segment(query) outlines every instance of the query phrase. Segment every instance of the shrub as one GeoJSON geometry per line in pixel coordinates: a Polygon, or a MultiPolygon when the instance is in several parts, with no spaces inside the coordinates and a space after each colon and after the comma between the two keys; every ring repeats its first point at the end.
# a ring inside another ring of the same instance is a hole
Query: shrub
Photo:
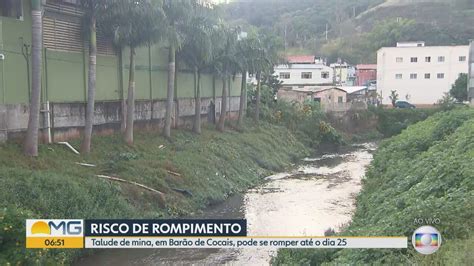
{"type": "Polygon", "coordinates": [[[473,201],[474,197],[474,159],[474,109],[459,109],[448,112],[441,112],[421,122],[409,127],[400,134],[382,143],[377,151],[364,179],[363,188],[357,199],[357,207],[351,223],[340,235],[378,236],[406,236],[410,239],[412,233],[419,225],[414,223],[415,218],[439,218],[442,223],[436,226],[443,236],[443,245],[438,253],[428,258],[416,253],[411,246],[406,250],[366,250],[362,249],[344,250],[289,251],[281,250],[275,260],[279,264],[293,264],[304,260],[309,264],[319,265],[324,262],[330,262],[336,264],[407,264],[452,265],[469,260],[470,251],[467,247],[472,241],[472,232],[474,225],[473,201]],[[465,243],[461,249],[454,249],[452,243],[465,243]]]}
{"type": "MultiPolygon", "coordinates": [[[[262,103],[260,109],[261,119],[270,123],[284,126],[292,132],[302,141],[308,146],[312,147],[316,147],[322,144],[332,144],[339,145],[344,143],[342,135],[333,127],[327,122],[327,117],[321,109],[319,104],[315,102],[307,102],[303,104],[295,102],[279,101],[275,101],[269,96],[273,94],[268,87],[262,86],[262,99],[262,103]]],[[[255,107],[252,101],[249,106],[248,116],[253,117],[255,107]]],[[[251,94],[249,97],[253,97],[251,94]]]]}

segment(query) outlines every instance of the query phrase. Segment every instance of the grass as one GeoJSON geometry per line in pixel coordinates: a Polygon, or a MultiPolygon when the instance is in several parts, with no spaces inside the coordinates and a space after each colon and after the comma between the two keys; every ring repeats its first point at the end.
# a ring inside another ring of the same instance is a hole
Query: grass
{"type": "MultiPolygon", "coordinates": [[[[231,194],[242,191],[261,182],[263,177],[288,166],[298,158],[308,155],[309,150],[285,128],[263,123],[258,128],[248,124],[244,132],[229,131],[223,134],[217,132],[210,128],[204,128],[202,135],[198,136],[183,130],[175,131],[171,141],[166,140],[155,132],[136,132],[134,147],[126,146],[120,135],[93,138],[93,152],[87,156],[74,154],[65,147],[58,145],[40,145],[38,158],[29,158],[22,155],[20,144],[11,143],[0,146],[0,264],[28,264],[69,263],[86,251],[78,250],[25,250],[25,235],[24,220],[30,218],[150,218],[173,217],[184,215],[192,215],[208,205],[224,200],[231,194]],[[164,199],[156,194],[131,185],[108,181],[95,176],[100,174],[114,176],[140,183],[165,193],[164,199]],[[80,166],[76,162],[95,164],[96,168],[80,166]],[[176,189],[184,190],[190,193],[179,193],[176,189]]],[[[72,146],[79,147],[80,141],[71,141],[72,146]]]]}
{"type": "Polygon", "coordinates": [[[410,239],[413,232],[419,226],[414,219],[440,219],[441,223],[434,226],[439,230],[443,238],[443,243],[438,253],[432,256],[419,255],[412,247],[411,242],[406,250],[363,249],[331,250],[281,250],[273,263],[286,265],[299,264],[319,265],[324,264],[392,264],[455,265],[468,264],[472,259],[472,253],[469,248],[473,242],[471,233],[474,227],[474,205],[474,110],[466,108],[435,114],[424,121],[410,126],[400,134],[383,142],[377,151],[364,179],[363,188],[357,199],[357,206],[351,223],[339,235],[374,236],[406,236],[410,239]]]}

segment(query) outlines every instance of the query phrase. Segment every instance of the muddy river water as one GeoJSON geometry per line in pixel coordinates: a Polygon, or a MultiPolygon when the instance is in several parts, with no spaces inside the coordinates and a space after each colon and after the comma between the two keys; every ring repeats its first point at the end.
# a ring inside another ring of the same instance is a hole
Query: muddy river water
{"type": "MultiPolygon", "coordinates": [[[[372,153],[377,147],[372,142],[349,147],[334,153],[304,159],[293,171],[282,173],[267,177],[267,182],[260,186],[249,190],[244,195],[235,195],[223,203],[206,210],[199,218],[246,218],[248,223],[248,236],[323,236],[326,229],[331,228],[336,230],[350,221],[352,213],[354,209],[355,197],[361,188],[361,180],[364,175],[365,169],[372,159],[372,153]]],[[[260,249],[123,249],[105,250],[89,257],[84,258],[76,265],[214,265],[218,264],[241,265],[268,265],[272,257],[276,254],[276,250],[260,248],[260,249]]]]}

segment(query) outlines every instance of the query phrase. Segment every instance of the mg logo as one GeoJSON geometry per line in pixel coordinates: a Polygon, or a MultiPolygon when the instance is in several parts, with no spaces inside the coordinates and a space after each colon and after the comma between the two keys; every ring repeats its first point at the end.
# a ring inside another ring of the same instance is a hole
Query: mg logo
{"type": "Polygon", "coordinates": [[[83,220],[62,220],[56,219],[58,220],[27,220],[27,236],[83,236],[83,220]]]}

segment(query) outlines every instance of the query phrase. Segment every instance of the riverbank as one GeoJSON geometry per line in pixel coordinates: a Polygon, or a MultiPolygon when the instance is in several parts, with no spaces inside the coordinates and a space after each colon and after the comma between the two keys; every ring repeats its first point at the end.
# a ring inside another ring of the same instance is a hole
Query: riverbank
{"type": "MultiPolygon", "coordinates": [[[[366,167],[371,161],[373,152],[377,146],[374,142],[341,147],[337,152],[311,156],[298,161],[289,171],[281,172],[266,178],[264,183],[256,186],[242,193],[235,194],[221,203],[206,209],[203,214],[194,218],[215,219],[247,219],[247,233],[251,236],[266,236],[323,235],[325,230],[349,222],[354,208],[354,195],[358,193],[361,188],[361,181],[366,167]]],[[[181,249],[177,248],[163,249],[110,249],[81,259],[75,266],[104,265],[122,266],[135,265],[268,265],[272,257],[276,252],[275,248],[235,249],[230,248],[214,249],[181,249]]]]}
{"type": "Polygon", "coordinates": [[[412,247],[410,241],[408,250],[368,250],[362,249],[340,250],[280,250],[273,263],[279,265],[309,264],[318,265],[325,263],[334,264],[411,264],[434,265],[467,265],[473,259],[469,247],[472,243],[474,189],[474,125],[474,110],[465,108],[436,114],[423,121],[411,126],[400,134],[383,142],[377,151],[366,175],[361,193],[357,198],[357,206],[351,223],[341,229],[340,235],[377,236],[406,236],[410,239],[414,230],[421,225],[414,222],[418,219],[440,219],[440,223],[435,225],[442,235],[443,239],[442,246],[436,254],[428,256],[418,254],[412,247]]]}
{"type": "MultiPolygon", "coordinates": [[[[343,136],[354,136],[352,132],[346,134],[333,128],[316,105],[296,106],[282,103],[280,107],[266,114],[264,119],[258,128],[249,120],[242,131],[228,131],[224,134],[217,132],[210,126],[205,126],[202,135],[197,136],[186,130],[176,130],[171,141],[163,139],[158,132],[137,132],[135,145],[129,148],[119,135],[104,137],[96,136],[93,140],[94,151],[88,156],[76,155],[63,145],[41,145],[39,158],[30,158],[22,155],[20,144],[9,143],[0,146],[0,264],[21,262],[26,264],[56,262],[68,263],[88,251],[80,250],[25,250],[24,219],[31,218],[151,218],[193,216],[203,208],[223,201],[230,195],[241,192],[262,182],[264,177],[288,167],[291,163],[328,144],[344,144],[343,136]],[[121,183],[104,179],[104,176],[115,177],[141,184],[156,191],[147,190],[132,184],[121,183]]],[[[356,116],[351,123],[354,127],[372,120],[373,116],[356,116]]],[[[73,147],[79,147],[80,141],[71,141],[73,147]]],[[[373,138],[370,133],[362,139],[373,138]]]]}
{"type": "MultiPolygon", "coordinates": [[[[127,147],[119,135],[104,137],[95,137],[93,142],[94,151],[88,156],[76,155],[64,146],[58,145],[41,145],[39,158],[27,158],[22,155],[20,145],[9,143],[0,147],[0,229],[2,233],[0,248],[0,265],[9,262],[14,265],[20,262],[26,264],[36,263],[45,264],[52,262],[69,263],[83,253],[79,250],[25,250],[24,221],[28,218],[149,218],[175,217],[186,215],[193,215],[204,207],[222,201],[232,194],[243,191],[262,182],[264,177],[290,166],[296,160],[308,155],[310,150],[294,137],[286,128],[272,125],[262,122],[258,128],[248,123],[244,132],[228,131],[223,134],[207,127],[199,137],[185,130],[175,131],[172,141],[167,141],[156,132],[138,133],[134,147],[127,147]],[[98,175],[112,176],[139,183],[164,193],[163,195],[129,184],[111,181],[96,176],[98,175]],[[77,163],[87,163],[95,166],[85,166],[77,163]]],[[[78,147],[80,142],[74,141],[71,145],[78,147]]]]}

